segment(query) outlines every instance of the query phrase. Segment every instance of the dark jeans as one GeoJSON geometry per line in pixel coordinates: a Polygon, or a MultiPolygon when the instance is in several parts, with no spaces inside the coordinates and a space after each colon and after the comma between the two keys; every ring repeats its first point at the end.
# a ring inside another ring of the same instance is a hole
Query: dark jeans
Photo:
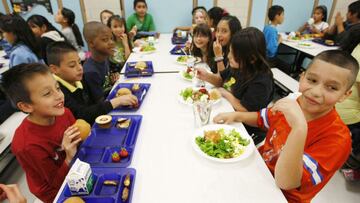
{"type": "Polygon", "coordinates": [[[354,124],[348,125],[349,130],[351,131],[352,137],[352,152],[355,156],[359,156],[360,154],[360,122],[354,124]]]}
{"type": "Polygon", "coordinates": [[[2,123],[15,112],[18,111],[17,109],[13,108],[9,100],[0,100],[0,124],[2,123]]]}
{"type": "Polygon", "coordinates": [[[351,169],[360,170],[360,122],[350,125],[348,125],[349,130],[350,128],[352,139],[352,153],[351,153],[343,167],[343,168],[347,169],[349,168],[351,169]]]}

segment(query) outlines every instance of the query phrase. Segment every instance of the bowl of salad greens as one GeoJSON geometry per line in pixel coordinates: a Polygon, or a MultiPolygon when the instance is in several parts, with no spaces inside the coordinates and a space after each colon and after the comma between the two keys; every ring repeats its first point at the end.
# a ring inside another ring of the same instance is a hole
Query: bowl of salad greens
{"type": "Polygon", "coordinates": [[[229,125],[217,124],[205,126],[197,130],[192,137],[192,143],[193,147],[197,153],[203,157],[213,161],[225,163],[231,163],[246,159],[248,157],[251,155],[255,147],[252,139],[244,128],[237,128],[229,125]]]}
{"type": "Polygon", "coordinates": [[[184,80],[189,81],[191,82],[193,78],[195,75],[195,73],[193,69],[192,68],[188,68],[188,66],[186,69],[179,72],[180,75],[184,80]]]}
{"type": "Polygon", "coordinates": [[[206,102],[210,102],[213,104],[217,104],[221,99],[221,93],[216,89],[208,89],[204,87],[197,88],[189,87],[180,91],[180,94],[178,95],[178,99],[181,103],[185,104],[190,105],[192,106],[194,102],[199,101],[206,102]]]}
{"type": "Polygon", "coordinates": [[[179,56],[176,58],[176,62],[181,65],[187,65],[187,61],[191,59],[195,60],[193,61],[197,60],[192,56],[188,55],[182,55],[184,56],[179,56]]]}
{"type": "Polygon", "coordinates": [[[157,50],[156,49],[153,45],[145,44],[140,47],[137,47],[133,48],[133,52],[138,53],[148,54],[153,53],[157,50]]]}

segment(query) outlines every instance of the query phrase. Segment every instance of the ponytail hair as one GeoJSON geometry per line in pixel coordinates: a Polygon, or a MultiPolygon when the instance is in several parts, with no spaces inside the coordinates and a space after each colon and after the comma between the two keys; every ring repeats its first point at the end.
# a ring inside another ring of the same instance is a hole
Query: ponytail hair
{"type": "Polygon", "coordinates": [[[73,11],[64,7],[61,10],[61,12],[64,18],[67,19],[68,24],[71,28],[75,36],[77,44],[82,47],[84,46],[84,41],[83,41],[81,33],[78,27],[75,23],[75,15],[73,11]]]}

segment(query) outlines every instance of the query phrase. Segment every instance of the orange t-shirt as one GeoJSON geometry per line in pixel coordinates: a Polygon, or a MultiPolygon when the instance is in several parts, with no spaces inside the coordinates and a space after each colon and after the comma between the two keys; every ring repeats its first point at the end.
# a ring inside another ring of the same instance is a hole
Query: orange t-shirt
{"type": "MultiPolygon", "coordinates": [[[[285,196],[289,202],[310,202],[313,197],[323,188],[333,175],[343,164],[347,159],[351,150],[351,140],[350,133],[347,127],[340,118],[335,109],[332,109],[329,113],[322,117],[308,122],[308,132],[304,148],[303,163],[303,173],[300,187],[292,190],[282,190],[285,196]]],[[[274,174],[275,166],[279,155],[286,141],[291,129],[282,113],[273,114],[270,109],[262,109],[258,114],[258,123],[259,127],[268,128],[265,144],[259,148],[259,151],[272,174],[274,174]]]]}

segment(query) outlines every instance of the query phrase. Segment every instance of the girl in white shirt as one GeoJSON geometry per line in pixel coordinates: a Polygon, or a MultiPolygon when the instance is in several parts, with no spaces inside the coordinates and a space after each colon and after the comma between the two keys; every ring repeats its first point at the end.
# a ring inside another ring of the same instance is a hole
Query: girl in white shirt
{"type": "Polygon", "coordinates": [[[302,26],[300,27],[298,31],[305,34],[323,34],[328,30],[329,26],[330,25],[326,22],[327,16],[327,9],[325,6],[321,5],[322,6],[317,6],[314,10],[314,12],[311,19],[302,26]]]}

